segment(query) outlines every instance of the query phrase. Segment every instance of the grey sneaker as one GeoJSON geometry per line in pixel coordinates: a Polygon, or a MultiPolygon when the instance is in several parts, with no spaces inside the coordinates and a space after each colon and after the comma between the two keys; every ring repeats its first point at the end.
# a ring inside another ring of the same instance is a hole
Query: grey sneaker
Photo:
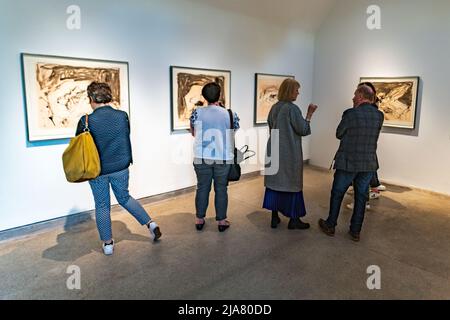
{"type": "Polygon", "coordinates": [[[380,192],[376,192],[370,191],[369,198],[372,199],[378,199],[380,196],[380,192]]]}
{"type": "Polygon", "coordinates": [[[111,240],[113,241],[109,244],[103,243],[103,246],[102,246],[104,254],[107,255],[112,255],[114,250],[114,240],[111,240]]]}

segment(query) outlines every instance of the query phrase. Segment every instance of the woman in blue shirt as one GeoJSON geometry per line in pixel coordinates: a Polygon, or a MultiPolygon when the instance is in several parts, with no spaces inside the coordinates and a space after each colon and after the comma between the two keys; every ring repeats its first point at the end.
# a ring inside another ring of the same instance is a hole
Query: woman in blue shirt
{"type": "Polygon", "coordinates": [[[218,230],[221,232],[225,231],[231,224],[226,220],[227,216],[228,196],[227,192],[228,182],[228,176],[234,156],[234,131],[239,128],[238,117],[234,113],[233,122],[233,129],[230,120],[230,116],[227,110],[221,106],[220,98],[221,94],[221,88],[217,83],[213,82],[205,85],[202,90],[202,94],[208,104],[207,106],[195,109],[190,117],[191,127],[191,133],[195,137],[194,146],[194,167],[197,178],[197,189],[195,201],[196,209],[196,226],[197,230],[202,230],[205,224],[205,218],[209,200],[209,196],[212,182],[214,181],[215,198],[216,220],[218,223],[218,230]]]}

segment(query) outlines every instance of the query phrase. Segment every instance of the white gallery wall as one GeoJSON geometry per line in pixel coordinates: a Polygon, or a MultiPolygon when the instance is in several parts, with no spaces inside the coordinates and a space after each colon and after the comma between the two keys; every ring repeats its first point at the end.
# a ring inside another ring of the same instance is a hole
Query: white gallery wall
{"type": "Polygon", "coordinates": [[[418,100],[417,130],[383,130],[379,140],[378,154],[380,165],[379,175],[382,180],[402,185],[410,186],[450,195],[450,92],[449,88],[450,62],[450,2],[446,0],[388,0],[384,1],[344,0],[339,1],[316,34],[315,61],[313,99],[320,107],[315,116],[311,144],[311,164],[328,168],[338,147],[338,141],[335,137],[335,131],[344,110],[352,106],[353,93],[361,76],[378,77],[419,76],[421,81],[418,100]],[[366,22],[370,15],[365,12],[370,5],[378,5],[381,10],[381,30],[368,30],[366,22]]]}
{"type": "MultiPolygon", "coordinates": [[[[50,141],[29,143],[26,134],[26,112],[21,73],[20,53],[25,53],[123,61],[129,61],[130,107],[134,164],[131,168],[130,190],[136,199],[193,186],[196,181],[191,162],[192,137],[188,134],[170,134],[170,84],[169,65],[231,70],[231,105],[241,118],[241,131],[238,136],[238,144],[248,141],[259,154],[263,154],[268,130],[261,128],[260,140],[253,129],[254,85],[254,73],[294,74],[302,85],[302,94],[298,102],[304,112],[311,101],[314,57],[314,35],[298,28],[271,24],[264,21],[190,1],[176,0],[151,0],[114,1],[98,0],[56,1],[0,0],[0,28],[1,100],[0,135],[2,173],[0,219],[0,231],[92,209],[94,204],[88,183],[70,184],[64,178],[61,156],[69,140],[50,141]],[[81,8],[81,30],[66,29],[67,7],[74,4],[81,8]]],[[[262,164],[255,163],[243,166],[244,173],[258,170],[262,164]]],[[[309,144],[306,138],[304,145],[304,158],[309,159],[309,144]]],[[[442,118],[436,117],[435,121],[443,122],[442,118]]]]}

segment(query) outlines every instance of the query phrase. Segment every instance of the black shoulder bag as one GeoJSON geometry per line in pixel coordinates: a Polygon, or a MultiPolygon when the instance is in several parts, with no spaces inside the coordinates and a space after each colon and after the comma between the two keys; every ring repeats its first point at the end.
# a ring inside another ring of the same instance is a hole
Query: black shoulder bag
{"type": "MultiPolygon", "coordinates": [[[[244,145],[241,149],[237,149],[235,146],[234,132],[232,132],[233,136],[233,140],[234,154],[233,162],[231,165],[230,171],[228,177],[228,181],[239,181],[239,180],[241,176],[241,170],[240,163],[245,160],[255,155],[255,152],[248,149],[248,145],[244,145]],[[253,153],[250,155],[246,156],[246,153],[253,153]]],[[[235,129],[234,125],[233,114],[230,108],[228,111],[230,119],[230,127],[233,131],[235,129]]]]}

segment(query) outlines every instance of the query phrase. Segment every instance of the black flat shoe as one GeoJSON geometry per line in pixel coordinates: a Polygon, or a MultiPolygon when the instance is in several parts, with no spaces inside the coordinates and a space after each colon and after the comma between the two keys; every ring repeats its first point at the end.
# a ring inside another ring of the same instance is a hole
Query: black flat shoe
{"type": "Polygon", "coordinates": [[[195,224],[196,229],[199,231],[201,231],[205,225],[205,220],[203,220],[203,223],[199,224],[195,224]]]}
{"type": "Polygon", "coordinates": [[[310,224],[308,223],[303,222],[299,219],[297,226],[298,229],[308,229],[310,228],[310,224]]]}
{"type": "Polygon", "coordinates": [[[278,217],[272,217],[271,222],[271,228],[277,228],[278,225],[281,221],[282,220],[278,217]]]}
{"type": "Polygon", "coordinates": [[[288,226],[288,229],[292,230],[295,229],[308,229],[310,228],[310,224],[309,223],[305,223],[303,222],[299,219],[290,219],[288,226]]]}
{"type": "Polygon", "coordinates": [[[219,232],[223,232],[229,228],[230,227],[230,223],[229,225],[228,221],[226,225],[220,225],[219,223],[218,228],[219,232]]]}

